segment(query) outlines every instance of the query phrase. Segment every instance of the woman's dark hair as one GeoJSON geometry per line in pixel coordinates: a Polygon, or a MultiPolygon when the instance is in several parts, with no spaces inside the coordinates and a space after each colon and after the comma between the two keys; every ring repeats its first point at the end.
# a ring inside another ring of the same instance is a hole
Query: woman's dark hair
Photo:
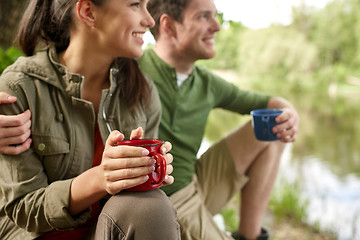
{"type": "Polygon", "coordinates": [[[150,100],[150,89],[148,84],[144,76],[139,67],[138,63],[135,59],[127,58],[118,58],[117,64],[119,69],[119,73],[121,76],[121,78],[126,78],[122,82],[120,90],[120,94],[128,104],[130,110],[133,110],[142,99],[147,105],[150,100]]]}
{"type": "Polygon", "coordinates": [[[28,56],[33,55],[38,44],[42,41],[46,43],[53,42],[58,49],[64,49],[69,45],[70,31],[70,27],[72,20],[71,11],[77,0],[30,0],[20,23],[18,33],[16,39],[24,53],[28,56]]]}
{"type": "MultiPolygon", "coordinates": [[[[59,53],[68,47],[70,40],[70,29],[72,22],[72,9],[79,0],[30,0],[20,23],[18,33],[16,39],[24,53],[28,56],[34,55],[36,47],[42,42],[49,44],[50,42],[54,43],[59,53]]],[[[128,103],[132,110],[142,99],[146,100],[149,99],[149,87],[137,63],[134,59],[119,58],[119,66],[122,79],[126,79],[122,84],[122,91],[121,93],[128,103]]],[[[90,0],[96,5],[101,6],[107,0],[90,0]]]]}
{"type": "Polygon", "coordinates": [[[166,14],[173,18],[176,21],[182,23],[183,19],[183,13],[189,4],[190,4],[191,0],[150,0],[147,7],[148,11],[155,21],[155,25],[150,30],[155,39],[157,39],[159,31],[158,30],[160,22],[160,19],[163,14],[166,14]]]}

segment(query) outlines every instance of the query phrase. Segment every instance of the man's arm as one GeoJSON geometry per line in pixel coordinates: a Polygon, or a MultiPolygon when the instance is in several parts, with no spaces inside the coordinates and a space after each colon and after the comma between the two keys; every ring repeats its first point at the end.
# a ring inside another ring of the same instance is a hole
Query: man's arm
{"type": "MultiPolygon", "coordinates": [[[[30,110],[26,110],[26,111],[20,114],[12,116],[0,115],[0,153],[12,155],[16,155],[21,153],[25,151],[30,147],[32,140],[30,137],[31,133],[31,114],[30,110]]],[[[4,92],[0,92],[0,104],[6,104],[13,103],[17,100],[16,97],[10,95],[4,92]]]]}
{"type": "Polygon", "coordinates": [[[298,134],[299,122],[300,121],[299,116],[296,110],[292,104],[288,101],[283,98],[279,97],[272,97],[269,101],[267,107],[270,108],[274,108],[283,110],[283,113],[276,118],[276,121],[281,123],[273,128],[273,132],[277,133],[277,137],[279,137],[282,142],[292,142],[296,140],[298,134]]]}

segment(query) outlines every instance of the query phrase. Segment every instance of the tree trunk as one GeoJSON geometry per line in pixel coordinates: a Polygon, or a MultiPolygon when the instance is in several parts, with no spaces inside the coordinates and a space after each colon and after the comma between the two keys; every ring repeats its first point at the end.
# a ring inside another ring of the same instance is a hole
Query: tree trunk
{"type": "Polygon", "coordinates": [[[14,44],[14,40],[16,36],[18,28],[18,25],[22,16],[26,6],[27,6],[28,0],[0,0],[0,47],[6,49],[14,44]]]}

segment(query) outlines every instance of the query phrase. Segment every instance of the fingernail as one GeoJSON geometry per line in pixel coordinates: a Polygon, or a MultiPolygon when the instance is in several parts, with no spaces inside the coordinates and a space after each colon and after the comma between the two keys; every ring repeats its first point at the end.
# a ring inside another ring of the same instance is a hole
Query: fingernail
{"type": "Polygon", "coordinates": [[[162,153],[165,154],[167,150],[165,147],[163,148],[162,149],[162,153]]]}
{"type": "Polygon", "coordinates": [[[149,176],[147,175],[143,177],[143,180],[146,181],[149,179],[149,176]]]}
{"type": "Polygon", "coordinates": [[[142,152],[142,155],[145,156],[149,154],[149,151],[146,149],[145,148],[142,152]]]}
{"type": "Polygon", "coordinates": [[[169,177],[168,176],[167,174],[164,179],[166,181],[167,181],[169,177]]]}
{"type": "Polygon", "coordinates": [[[13,96],[8,96],[7,99],[10,100],[14,100],[16,98],[13,96]]]}

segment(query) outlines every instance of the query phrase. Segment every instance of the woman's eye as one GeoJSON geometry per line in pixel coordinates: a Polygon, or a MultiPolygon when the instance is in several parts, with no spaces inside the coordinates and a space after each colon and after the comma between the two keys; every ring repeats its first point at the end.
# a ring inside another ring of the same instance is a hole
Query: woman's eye
{"type": "Polygon", "coordinates": [[[136,7],[140,6],[140,2],[135,2],[131,4],[131,6],[135,6],[136,7]]]}

